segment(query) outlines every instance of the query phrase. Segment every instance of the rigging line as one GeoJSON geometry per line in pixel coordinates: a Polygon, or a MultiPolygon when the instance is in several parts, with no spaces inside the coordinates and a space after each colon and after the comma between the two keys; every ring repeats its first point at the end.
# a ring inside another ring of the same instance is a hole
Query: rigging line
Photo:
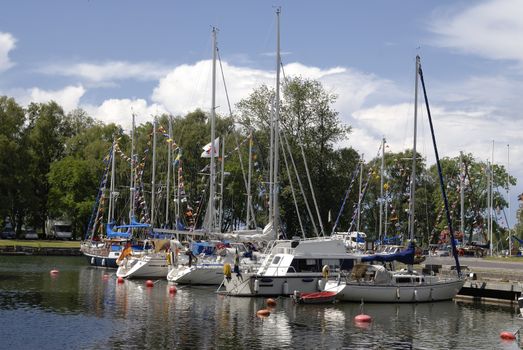
{"type": "MultiPolygon", "coordinates": [[[[296,214],[298,218],[299,223],[303,238],[306,238],[305,230],[304,229],[299,210],[297,201],[293,184],[292,179],[289,168],[287,158],[287,154],[285,148],[282,141],[281,145],[283,156],[284,156],[284,160],[288,176],[290,187],[291,185],[291,190],[295,206],[296,214]]],[[[314,227],[315,231],[317,236],[318,234],[315,225],[314,227]]],[[[289,152],[289,156],[291,157],[291,162],[292,160],[292,156],[289,152]]],[[[280,133],[284,133],[281,130],[280,133]]]]}
{"type": "MultiPolygon", "coordinates": [[[[300,132],[298,130],[298,143],[300,147],[305,168],[308,182],[310,189],[312,198],[315,208],[316,213],[320,228],[320,232],[322,236],[325,236],[325,233],[321,216],[317,202],[316,197],[309,170],[306,158],[304,149],[303,144],[301,140],[300,132]]],[[[310,210],[306,196],[298,176],[298,172],[295,170],[297,178],[299,182],[303,197],[313,224],[316,235],[319,236],[314,219],[310,210]]],[[[284,79],[283,80],[283,84],[288,84],[287,78],[284,71],[283,63],[280,61],[281,66],[284,79]]],[[[293,160],[293,164],[295,168],[295,166],[293,160]]],[[[290,147],[288,146],[290,151],[290,147]]],[[[292,161],[292,154],[291,159],[292,161]]]]}
{"type": "Polygon", "coordinates": [[[287,148],[287,150],[291,159],[291,161],[294,171],[296,177],[300,188],[309,217],[313,226],[314,231],[317,237],[319,237],[318,231],[307,199],[305,194],[301,180],[300,180],[298,172],[292,155],[290,146],[287,138],[285,132],[281,131],[282,136],[287,148]]]}
{"type": "MultiPolygon", "coordinates": [[[[224,89],[230,117],[234,121],[231,105],[225,78],[219,49],[217,46],[217,55],[221,73],[222,79],[224,85],[224,89]]],[[[242,155],[240,148],[240,144],[238,141],[237,133],[233,133],[235,142],[239,157],[240,166],[242,173],[242,175],[244,182],[245,189],[247,190],[248,186],[248,183],[244,167],[242,155]]],[[[251,207],[246,209],[251,212],[255,227],[258,226],[255,219],[254,210],[251,203],[251,207]]],[[[245,223],[248,225],[251,223],[245,223]]]]}
{"type": "Polygon", "coordinates": [[[431,133],[435,154],[436,162],[438,170],[439,178],[440,185],[444,201],[446,212],[447,221],[451,240],[451,244],[456,265],[456,270],[459,276],[461,276],[461,269],[457,252],[456,245],[454,238],[454,234],[452,226],[452,221],[450,215],[450,211],[445,187],[443,179],[442,168],[440,163],[438,151],[436,143],[435,135],[430,110],[428,98],[427,94],[422,69],[420,64],[418,70],[419,77],[423,88],[423,92],[424,96],[431,133]]]}
{"type": "Polygon", "coordinates": [[[92,234],[94,237],[95,227],[98,221],[98,216],[100,208],[99,208],[101,200],[104,198],[104,194],[106,187],[108,171],[110,167],[111,162],[111,158],[113,155],[113,149],[111,146],[109,153],[109,158],[107,161],[106,167],[102,176],[100,182],[99,190],[95,201],[90,219],[85,233],[84,240],[90,236],[89,233],[92,229],[92,234]]]}
{"type": "Polygon", "coordinates": [[[346,202],[348,198],[353,185],[355,182],[356,177],[359,173],[361,165],[362,166],[361,162],[358,162],[359,165],[353,172],[352,178],[351,178],[349,186],[345,193],[345,195],[342,201],[341,206],[334,224],[332,228],[331,235],[333,235],[334,234],[337,227],[345,206],[346,202]]]}
{"type": "MultiPolygon", "coordinates": [[[[369,165],[369,168],[365,184],[361,193],[359,193],[358,202],[357,202],[353,205],[358,207],[357,208],[354,212],[352,218],[351,223],[350,223],[348,232],[350,232],[355,222],[358,215],[361,210],[362,204],[366,195],[371,176],[373,171],[373,167],[369,165]]],[[[381,142],[380,145],[378,149],[378,151],[375,158],[379,156],[382,146],[381,142]]]]}

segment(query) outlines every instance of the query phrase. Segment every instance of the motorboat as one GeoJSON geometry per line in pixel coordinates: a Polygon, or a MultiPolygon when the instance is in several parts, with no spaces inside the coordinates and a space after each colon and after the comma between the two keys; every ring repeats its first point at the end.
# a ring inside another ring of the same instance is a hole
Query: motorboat
{"type": "Polygon", "coordinates": [[[174,244],[166,239],[146,239],[143,244],[143,249],[139,252],[133,251],[127,256],[121,256],[119,261],[116,262],[120,265],[116,273],[117,277],[130,278],[166,278],[168,271],[168,259],[170,246],[174,244]]]}
{"type": "Polygon", "coordinates": [[[253,267],[249,266],[242,267],[239,273],[233,273],[229,276],[225,276],[219,290],[227,295],[240,296],[269,296],[290,295],[297,291],[304,293],[317,292],[323,289],[323,284],[329,275],[351,270],[354,265],[365,255],[347,252],[343,240],[327,238],[314,238],[310,239],[272,241],[267,251],[267,255],[258,269],[253,271],[253,267]]]}
{"type": "Polygon", "coordinates": [[[234,265],[236,258],[240,266],[255,266],[262,259],[262,255],[256,251],[247,248],[246,244],[236,242],[225,244],[221,242],[194,242],[186,253],[181,255],[183,258],[176,257],[171,260],[179,262],[173,265],[167,276],[167,281],[179,284],[206,285],[218,285],[223,282],[224,274],[224,270],[227,263],[230,266],[234,265]],[[187,256],[191,256],[195,257],[189,262],[187,256]]]}

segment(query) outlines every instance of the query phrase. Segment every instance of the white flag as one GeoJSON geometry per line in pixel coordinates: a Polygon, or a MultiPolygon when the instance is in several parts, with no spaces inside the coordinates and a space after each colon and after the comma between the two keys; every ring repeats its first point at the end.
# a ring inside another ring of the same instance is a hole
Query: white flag
{"type": "MultiPolygon", "coordinates": [[[[202,158],[211,158],[211,143],[209,143],[203,147],[203,151],[204,150],[201,155],[202,158]]],[[[214,144],[214,156],[217,157],[218,157],[219,153],[219,137],[215,139],[214,144]]]]}

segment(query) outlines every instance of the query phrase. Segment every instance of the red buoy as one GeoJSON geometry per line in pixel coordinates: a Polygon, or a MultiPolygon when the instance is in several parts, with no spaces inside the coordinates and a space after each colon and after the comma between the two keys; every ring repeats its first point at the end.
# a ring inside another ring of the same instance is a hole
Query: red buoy
{"type": "Polygon", "coordinates": [[[500,337],[505,340],[514,340],[516,339],[516,335],[514,333],[506,331],[504,331],[500,333],[500,337]]]}
{"type": "Polygon", "coordinates": [[[355,316],[354,320],[357,322],[366,323],[370,323],[372,321],[372,317],[368,315],[364,314],[360,314],[360,315],[355,316]]]}
{"type": "Polygon", "coordinates": [[[117,278],[117,283],[119,284],[123,284],[124,282],[124,278],[120,276],[117,278]]]}
{"type": "Polygon", "coordinates": [[[268,298],[266,301],[267,306],[270,307],[275,307],[277,305],[276,300],[272,299],[273,298],[268,298]]]}
{"type": "Polygon", "coordinates": [[[57,275],[59,272],[60,271],[56,269],[52,269],[50,272],[51,275],[57,275]]]}
{"type": "Polygon", "coordinates": [[[174,294],[178,291],[177,290],[176,286],[170,286],[169,288],[169,292],[170,294],[174,294]]]}
{"type": "Polygon", "coordinates": [[[146,282],[146,286],[148,287],[152,287],[154,286],[154,282],[151,280],[147,280],[146,282]]]}
{"type": "Polygon", "coordinates": [[[266,309],[261,309],[257,311],[256,315],[259,317],[268,317],[270,314],[270,310],[266,309]]]}

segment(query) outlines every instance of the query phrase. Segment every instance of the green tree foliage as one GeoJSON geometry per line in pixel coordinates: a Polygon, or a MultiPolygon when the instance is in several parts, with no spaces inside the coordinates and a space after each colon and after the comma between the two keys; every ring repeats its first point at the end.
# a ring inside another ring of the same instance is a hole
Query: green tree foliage
{"type": "MultiPolygon", "coordinates": [[[[31,104],[24,110],[12,98],[0,97],[0,221],[11,218],[20,232],[21,224],[42,227],[47,217],[67,217],[73,221],[76,237],[83,236],[93,210],[102,177],[108,166],[108,155],[114,141],[118,146],[116,153],[115,189],[117,193],[114,219],[119,223],[128,222],[131,203],[131,134],[119,126],[95,121],[81,109],[65,114],[56,102],[31,104]]],[[[287,236],[301,235],[298,214],[302,219],[306,235],[311,237],[319,227],[307,175],[309,171],[325,232],[329,235],[339,215],[336,231],[356,230],[354,219],[359,192],[357,168],[361,160],[355,149],[334,147],[347,140],[351,127],[343,125],[333,106],[337,97],[328,92],[316,81],[293,77],[283,84],[281,103],[280,172],[279,176],[281,217],[287,236]],[[341,204],[354,176],[355,180],[342,211],[341,204]],[[291,181],[296,193],[297,211],[292,194],[291,181]],[[305,189],[303,196],[298,185],[298,178],[305,189]],[[308,215],[306,200],[312,213],[312,218],[308,215]]],[[[209,195],[209,158],[201,158],[202,148],[211,141],[209,115],[200,109],[183,116],[158,115],[155,193],[155,203],[151,203],[153,124],[151,120],[136,127],[134,138],[136,164],[144,171],[139,173],[140,203],[136,205],[135,218],[146,220],[153,204],[156,212],[154,226],[174,227],[176,192],[181,179],[183,183],[180,212],[182,221],[187,218],[184,214],[189,208],[197,215],[196,228],[201,227],[209,195]],[[170,193],[167,199],[167,170],[170,166],[170,193]],[[169,119],[172,123],[173,139],[168,136],[169,119]],[[168,151],[173,151],[169,164],[168,151]]],[[[262,85],[237,104],[236,116],[216,118],[216,136],[225,141],[224,183],[221,189],[221,153],[216,163],[217,177],[216,206],[223,206],[222,232],[245,227],[247,208],[246,187],[249,158],[248,153],[249,137],[252,133],[252,154],[253,172],[251,188],[255,220],[260,228],[268,222],[268,202],[270,122],[275,90],[262,85]]],[[[453,227],[459,228],[459,175],[465,173],[465,232],[468,240],[481,238],[486,229],[486,165],[469,154],[464,156],[464,165],[461,171],[458,158],[446,158],[441,161],[452,212],[453,227]]],[[[411,173],[412,150],[386,154],[384,170],[387,218],[387,236],[408,237],[409,186],[411,173]]],[[[438,241],[440,232],[447,225],[435,166],[427,168],[422,156],[418,154],[417,171],[415,235],[418,241],[426,244],[438,241]]],[[[366,232],[369,238],[378,238],[381,155],[363,164],[362,182],[366,190],[361,209],[360,230],[366,232]]],[[[498,214],[508,205],[499,192],[516,181],[502,166],[494,165],[494,206],[498,214]]],[[[503,225],[494,223],[495,241],[505,243],[503,225]]],[[[519,222],[516,228],[520,235],[523,227],[519,222]]],[[[108,183],[103,196],[108,197],[109,187],[108,183]]],[[[102,222],[109,220],[106,209],[102,222]]]]}
{"type": "Polygon", "coordinates": [[[30,162],[28,162],[27,142],[24,132],[24,126],[26,119],[23,109],[16,103],[14,99],[1,96],[0,101],[0,201],[0,221],[3,225],[5,219],[9,217],[19,233],[22,223],[21,218],[24,217],[27,211],[27,206],[30,201],[31,191],[31,185],[30,180],[26,176],[30,162]]]}

